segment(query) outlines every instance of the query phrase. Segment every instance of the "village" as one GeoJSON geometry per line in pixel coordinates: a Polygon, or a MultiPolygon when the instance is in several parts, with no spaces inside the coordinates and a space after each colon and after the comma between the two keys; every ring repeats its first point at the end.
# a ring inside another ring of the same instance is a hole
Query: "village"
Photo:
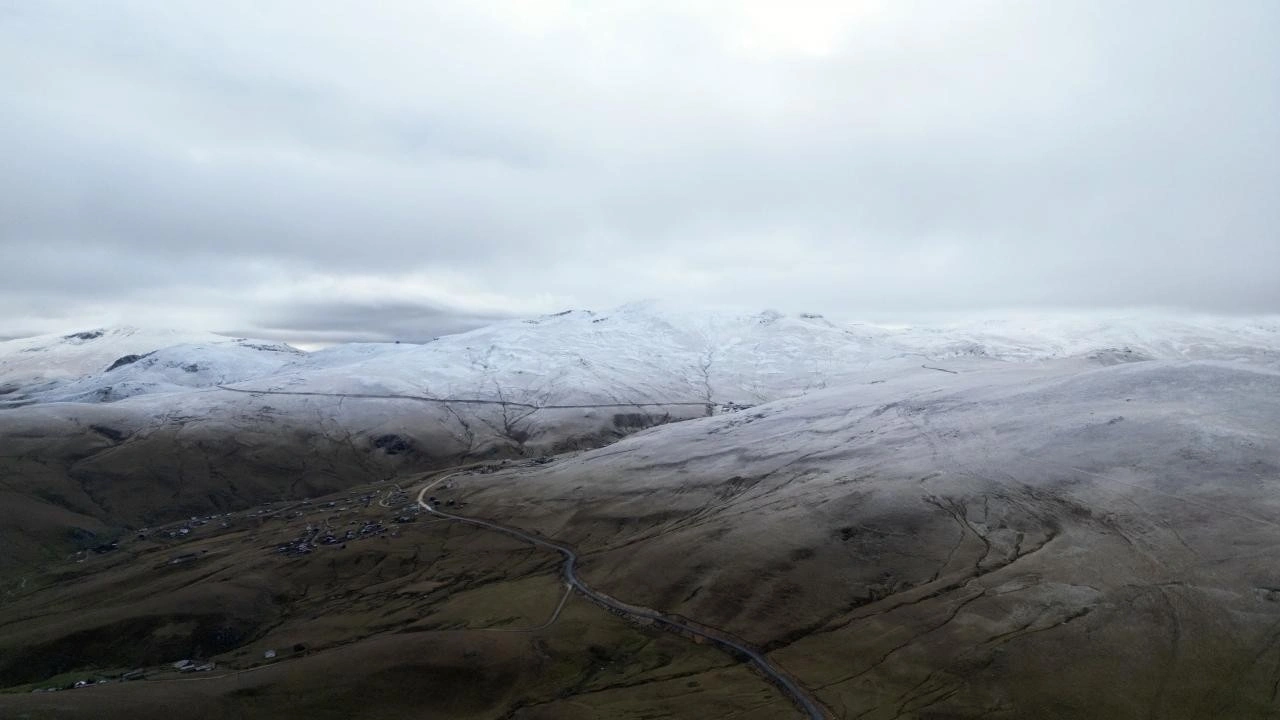
{"type": "MultiPolygon", "coordinates": [[[[403,529],[418,522],[423,510],[405,489],[385,480],[332,496],[269,503],[250,510],[194,516],[160,526],[143,528],[67,556],[66,560],[89,574],[141,562],[151,562],[156,570],[197,563],[213,554],[224,553],[226,543],[248,544],[262,554],[297,560],[324,550],[340,551],[361,543],[391,542],[400,537],[403,529]]],[[[307,653],[305,642],[262,650],[253,658],[238,659],[234,667],[221,666],[211,658],[185,657],[147,665],[59,675],[28,686],[31,693],[71,691],[124,682],[175,679],[220,671],[241,672],[307,653]]],[[[453,508],[463,505],[453,499],[432,497],[430,502],[453,508]]],[[[493,472],[496,467],[483,466],[476,472],[493,472]]]]}

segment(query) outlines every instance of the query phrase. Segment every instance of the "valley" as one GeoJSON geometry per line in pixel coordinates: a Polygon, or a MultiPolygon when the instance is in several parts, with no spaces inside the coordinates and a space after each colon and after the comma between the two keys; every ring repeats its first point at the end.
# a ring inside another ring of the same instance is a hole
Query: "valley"
{"type": "MultiPolygon", "coordinates": [[[[1272,561],[1280,541],[1280,366],[1270,325],[1216,344],[1213,329],[1123,331],[1133,344],[1013,341],[1006,336],[906,333],[883,345],[831,346],[843,329],[751,316],[685,354],[693,371],[654,353],[629,381],[548,383],[531,375],[539,353],[563,352],[595,317],[583,316],[539,343],[492,337],[489,364],[466,362],[469,393],[347,364],[95,402],[48,400],[0,411],[0,474],[8,552],[0,576],[0,717],[150,718],[173,706],[196,718],[268,717],[651,718],[1272,717],[1280,671],[1280,581],[1272,561]],[[836,367],[815,383],[811,367],[836,367]]],[[[391,347],[397,375],[463,372],[403,361],[419,349],[391,347]]],[[[647,309],[632,321],[670,343],[672,319],[647,309]]],[[[91,375],[17,393],[27,397],[96,382],[91,375]]],[[[585,330],[601,348],[620,342],[597,327],[585,330]]]]}

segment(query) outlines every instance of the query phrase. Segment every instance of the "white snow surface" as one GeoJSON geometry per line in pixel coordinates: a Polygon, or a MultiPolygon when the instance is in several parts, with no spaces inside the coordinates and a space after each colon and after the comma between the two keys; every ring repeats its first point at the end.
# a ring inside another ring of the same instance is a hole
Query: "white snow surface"
{"type": "Polygon", "coordinates": [[[269,375],[307,355],[287,345],[268,341],[233,338],[213,333],[123,326],[88,330],[64,335],[50,335],[0,342],[0,406],[55,401],[105,402],[142,394],[179,391],[269,375]]]}
{"type": "Polygon", "coordinates": [[[505,400],[539,405],[565,404],[710,402],[754,405],[846,382],[871,370],[945,365],[965,357],[1017,362],[1070,357],[1090,358],[1102,364],[1148,359],[1242,361],[1280,366],[1280,317],[1229,318],[1140,315],[1031,315],[930,327],[889,326],[833,322],[814,314],[702,312],[646,301],[603,312],[579,310],[498,324],[424,344],[346,344],[307,354],[280,343],[235,339],[210,333],[144,330],[124,327],[0,342],[0,403],[11,406],[41,402],[110,402],[140,395],[207,389],[217,385],[314,393],[405,394],[440,398],[505,400]],[[114,362],[131,355],[146,356],[108,371],[114,362]]]}

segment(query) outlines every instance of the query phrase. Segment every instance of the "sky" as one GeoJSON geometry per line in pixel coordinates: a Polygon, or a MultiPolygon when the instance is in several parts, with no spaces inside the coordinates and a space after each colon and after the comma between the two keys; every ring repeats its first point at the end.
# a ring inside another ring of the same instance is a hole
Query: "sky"
{"type": "Polygon", "coordinates": [[[1150,307],[1225,314],[1280,313],[1280,3],[1273,0],[1054,0],[881,0],[403,1],[0,0],[0,337],[118,324],[198,328],[305,342],[432,337],[509,316],[612,306],[643,298],[880,319],[939,312],[1150,307]]]}

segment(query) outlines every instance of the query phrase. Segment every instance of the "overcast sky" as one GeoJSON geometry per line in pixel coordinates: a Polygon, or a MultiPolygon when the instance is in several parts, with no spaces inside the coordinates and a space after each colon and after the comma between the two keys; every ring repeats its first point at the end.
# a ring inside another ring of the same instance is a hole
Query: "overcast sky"
{"type": "Polygon", "coordinates": [[[512,314],[606,307],[645,297],[876,318],[1000,308],[1167,306],[1222,313],[1280,313],[1280,4],[1273,0],[936,0],[740,0],[352,2],[0,0],[0,336],[112,323],[178,325],[296,339],[426,337],[512,314]]]}

